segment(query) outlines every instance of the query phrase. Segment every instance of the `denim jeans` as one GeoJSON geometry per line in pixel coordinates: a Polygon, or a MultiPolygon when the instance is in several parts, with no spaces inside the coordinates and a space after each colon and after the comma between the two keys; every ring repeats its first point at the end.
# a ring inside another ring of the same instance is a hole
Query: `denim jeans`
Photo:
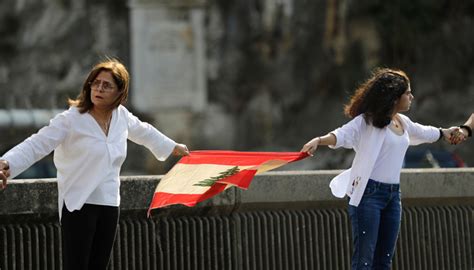
{"type": "Polygon", "coordinates": [[[398,184],[388,184],[382,183],[369,179],[368,183],[361,201],[358,207],[349,205],[348,211],[352,226],[353,249],[352,264],[352,270],[371,269],[381,270],[390,269],[393,256],[399,231],[401,218],[401,207],[400,190],[398,184]]]}

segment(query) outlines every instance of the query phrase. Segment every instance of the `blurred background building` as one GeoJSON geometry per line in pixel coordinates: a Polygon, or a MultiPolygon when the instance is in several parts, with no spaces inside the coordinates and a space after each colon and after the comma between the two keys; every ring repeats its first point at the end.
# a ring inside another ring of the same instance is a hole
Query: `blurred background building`
{"type": "MultiPolygon", "coordinates": [[[[444,127],[462,124],[473,111],[474,91],[474,1],[424,0],[376,1],[370,0],[121,0],[0,0],[0,155],[35,132],[59,111],[67,109],[67,99],[76,97],[87,74],[94,64],[107,56],[120,58],[130,69],[132,82],[128,108],[172,138],[185,143],[192,149],[226,149],[252,151],[297,151],[312,137],[324,134],[348,121],[343,114],[343,107],[356,87],[378,66],[404,69],[410,77],[415,100],[408,116],[421,123],[444,127]]],[[[474,164],[472,142],[456,146],[440,142],[411,150],[408,155],[407,166],[461,166],[474,164]]],[[[123,174],[160,174],[166,172],[176,160],[160,163],[145,149],[130,142],[128,158],[123,168],[123,174]]],[[[352,157],[351,150],[332,151],[322,147],[315,158],[304,160],[284,169],[332,169],[349,167],[352,157]]],[[[50,155],[22,177],[55,177],[50,155]]]]}

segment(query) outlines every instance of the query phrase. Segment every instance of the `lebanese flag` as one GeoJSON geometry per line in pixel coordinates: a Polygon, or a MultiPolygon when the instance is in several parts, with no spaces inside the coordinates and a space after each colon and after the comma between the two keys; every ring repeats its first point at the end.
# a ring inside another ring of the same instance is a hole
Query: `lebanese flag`
{"type": "Polygon", "coordinates": [[[303,159],[309,156],[305,153],[299,152],[249,152],[227,151],[191,151],[189,156],[182,157],[178,162],[161,180],[156,189],[148,211],[149,216],[152,209],[158,208],[174,204],[182,204],[190,207],[219,193],[232,186],[236,186],[243,189],[248,188],[254,175],[262,173],[282,166],[288,163],[303,159]]]}

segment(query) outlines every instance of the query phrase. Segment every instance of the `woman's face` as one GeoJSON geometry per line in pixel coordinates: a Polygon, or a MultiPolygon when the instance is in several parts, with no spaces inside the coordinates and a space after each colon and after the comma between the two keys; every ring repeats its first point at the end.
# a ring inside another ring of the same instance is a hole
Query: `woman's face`
{"type": "Polygon", "coordinates": [[[106,109],[111,107],[119,96],[118,88],[113,78],[112,74],[108,71],[101,71],[95,79],[91,84],[91,100],[95,107],[103,108],[106,109]]]}
{"type": "Polygon", "coordinates": [[[411,105],[411,103],[414,98],[411,91],[410,85],[408,85],[408,88],[396,102],[395,107],[395,112],[405,112],[409,110],[411,105]]]}

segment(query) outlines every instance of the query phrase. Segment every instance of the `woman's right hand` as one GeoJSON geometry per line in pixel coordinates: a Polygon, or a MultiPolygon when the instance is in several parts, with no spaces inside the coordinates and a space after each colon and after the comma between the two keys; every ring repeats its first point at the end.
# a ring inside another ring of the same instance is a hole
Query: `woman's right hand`
{"type": "Polygon", "coordinates": [[[172,153],[175,156],[186,156],[190,155],[189,151],[186,145],[177,143],[172,153]]]}
{"type": "Polygon", "coordinates": [[[314,138],[304,145],[300,151],[300,152],[304,152],[311,156],[313,156],[313,155],[321,141],[321,138],[319,137],[315,137],[317,138],[314,138]]]}
{"type": "Polygon", "coordinates": [[[9,163],[5,160],[0,160],[0,189],[2,189],[6,188],[7,184],[7,179],[10,175],[9,163]]]}

